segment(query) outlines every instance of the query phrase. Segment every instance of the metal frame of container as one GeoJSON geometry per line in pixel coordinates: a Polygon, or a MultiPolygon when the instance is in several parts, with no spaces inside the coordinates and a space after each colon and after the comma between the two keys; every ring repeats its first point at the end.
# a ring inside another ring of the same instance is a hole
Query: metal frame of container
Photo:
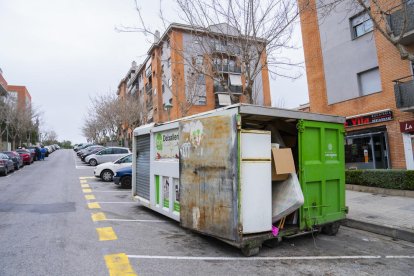
{"type": "Polygon", "coordinates": [[[338,221],[345,218],[347,210],[345,203],[344,154],[343,144],[345,119],[342,117],[275,108],[242,104],[238,104],[188,117],[158,125],[152,124],[139,127],[134,130],[132,192],[135,199],[143,205],[179,222],[181,226],[203,234],[213,236],[241,249],[246,256],[257,254],[263,242],[267,240],[275,239],[271,231],[245,234],[241,225],[243,209],[241,197],[241,174],[240,135],[245,129],[262,131],[264,127],[277,124],[290,127],[294,124],[297,135],[298,154],[295,158],[300,181],[305,200],[304,204],[299,210],[297,227],[287,228],[280,232],[277,239],[317,231],[325,226],[329,232],[335,234],[339,226],[338,221]],[[168,158],[158,158],[161,154],[156,155],[158,141],[155,136],[166,133],[169,137],[180,139],[169,145],[171,151],[164,154],[168,158]],[[191,150],[192,157],[187,156],[186,150],[191,150]],[[166,183],[161,187],[160,178],[166,183]],[[208,138],[201,141],[204,135],[208,138]]]}

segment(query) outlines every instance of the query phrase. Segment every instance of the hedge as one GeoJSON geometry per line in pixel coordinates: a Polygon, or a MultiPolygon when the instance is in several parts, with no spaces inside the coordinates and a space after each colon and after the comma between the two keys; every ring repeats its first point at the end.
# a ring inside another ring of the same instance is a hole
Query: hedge
{"type": "Polygon", "coordinates": [[[346,177],[346,183],[349,184],[361,185],[374,187],[391,189],[410,190],[414,190],[414,171],[410,170],[378,170],[347,170],[345,175],[346,177]]]}

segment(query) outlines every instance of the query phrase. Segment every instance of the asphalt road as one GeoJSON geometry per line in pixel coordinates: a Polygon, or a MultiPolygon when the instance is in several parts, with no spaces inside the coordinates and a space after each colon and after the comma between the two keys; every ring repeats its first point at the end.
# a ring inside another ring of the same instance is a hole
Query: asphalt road
{"type": "Polygon", "coordinates": [[[0,275],[109,275],[124,271],[120,275],[136,275],[211,275],[411,275],[414,268],[414,244],[349,228],[342,227],[337,236],[303,236],[284,241],[275,248],[263,247],[259,255],[253,258],[243,257],[239,250],[217,240],[194,233],[180,227],[178,223],[140,206],[131,200],[130,190],[121,189],[112,183],[104,183],[92,177],[93,168],[80,164],[72,150],[59,150],[44,161],[40,161],[6,177],[0,177],[0,275]]]}

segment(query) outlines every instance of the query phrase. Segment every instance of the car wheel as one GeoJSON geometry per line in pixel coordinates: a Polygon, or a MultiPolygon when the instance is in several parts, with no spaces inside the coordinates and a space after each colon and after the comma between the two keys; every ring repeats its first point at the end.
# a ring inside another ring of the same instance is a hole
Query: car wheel
{"type": "Polygon", "coordinates": [[[125,177],[121,178],[120,182],[121,184],[121,188],[131,188],[131,176],[123,176],[125,177]]]}
{"type": "Polygon", "coordinates": [[[5,176],[7,176],[8,172],[8,170],[6,166],[4,173],[2,174],[5,176]]]}
{"type": "Polygon", "coordinates": [[[89,161],[89,165],[94,166],[96,166],[98,162],[97,161],[96,159],[90,159],[89,161]]]}
{"type": "Polygon", "coordinates": [[[15,170],[19,170],[19,165],[18,164],[14,166],[15,170]]]}
{"type": "Polygon", "coordinates": [[[110,170],[105,170],[103,171],[102,171],[100,176],[103,181],[108,182],[112,181],[114,173],[110,170]]]}

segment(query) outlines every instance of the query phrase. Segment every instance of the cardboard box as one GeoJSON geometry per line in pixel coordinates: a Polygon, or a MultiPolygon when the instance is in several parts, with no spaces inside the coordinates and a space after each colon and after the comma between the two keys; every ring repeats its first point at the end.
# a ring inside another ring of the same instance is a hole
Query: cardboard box
{"type": "Polygon", "coordinates": [[[295,173],[295,166],[293,157],[292,152],[290,148],[283,148],[279,149],[274,147],[272,147],[272,181],[281,181],[286,180],[289,176],[290,173],[295,173]]]}

